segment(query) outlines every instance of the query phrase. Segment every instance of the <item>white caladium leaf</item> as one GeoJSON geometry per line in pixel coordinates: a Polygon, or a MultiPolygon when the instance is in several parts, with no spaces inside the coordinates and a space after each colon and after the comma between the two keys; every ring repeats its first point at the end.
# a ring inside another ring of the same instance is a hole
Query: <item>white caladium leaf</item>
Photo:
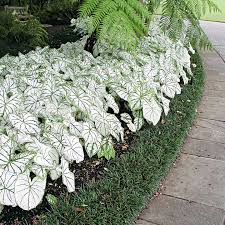
{"type": "Polygon", "coordinates": [[[95,126],[97,130],[101,135],[105,136],[109,135],[110,131],[110,124],[108,122],[109,118],[108,117],[109,114],[100,109],[97,109],[95,108],[91,110],[91,113],[92,119],[95,123],[95,126]]]}
{"type": "Polygon", "coordinates": [[[124,130],[120,122],[116,116],[112,114],[107,114],[106,120],[110,126],[110,127],[109,131],[111,135],[115,138],[116,138],[117,141],[121,140],[123,141],[124,134],[124,130]]]}
{"type": "Polygon", "coordinates": [[[11,113],[12,113],[17,109],[20,104],[20,100],[19,95],[15,94],[14,94],[10,97],[9,98],[7,94],[4,90],[0,90],[0,114],[3,116],[7,116],[11,113]]]}
{"type": "Polygon", "coordinates": [[[34,157],[34,154],[27,152],[22,153],[9,156],[9,160],[4,166],[2,163],[1,167],[5,169],[3,170],[11,172],[15,174],[19,174],[24,172],[31,161],[34,157]]]}
{"type": "Polygon", "coordinates": [[[6,77],[6,78],[3,83],[4,91],[5,89],[6,93],[10,93],[10,92],[14,94],[18,93],[17,92],[17,86],[15,80],[10,77],[6,77]]]}
{"type": "Polygon", "coordinates": [[[38,165],[42,166],[43,167],[47,167],[51,168],[56,166],[54,165],[58,165],[59,157],[58,152],[53,148],[51,148],[51,146],[46,145],[36,140],[34,144],[38,150],[34,158],[34,162],[38,165]]]}
{"type": "Polygon", "coordinates": [[[115,100],[111,95],[107,94],[106,96],[105,94],[105,97],[107,101],[107,106],[111,108],[112,110],[113,108],[114,113],[118,114],[119,112],[119,108],[115,100]]]}
{"type": "Polygon", "coordinates": [[[101,142],[101,135],[99,133],[91,123],[89,123],[85,122],[84,124],[83,122],[83,126],[82,137],[84,138],[85,142],[90,143],[101,142]]]}
{"type": "Polygon", "coordinates": [[[16,140],[19,144],[22,144],[29,143],[33,142],[33,139],[30,135],[18,132],[17,131],[16,140]]]}
{"type": "Polygon", "coordinates": [[[36,207],[41,202],[44,195],[44,193],[46,185],[46,178],[36,177],[34,177],[31,181],[30,174],[30,173],[26,172],[28,173],[19,174],[15,183],[15,196],[16,202],[20,208],[24,209],[25,210],[30,210],[36,207]]]}
{"type": "Polygon", "coordinates": [[[179,84],[177,82],[173,81],[167,81],[166,84],[165,83],[162,87],[162,92],[166,94],[168,97],[173,98],[174,98],[176,93],[179,94],[181,93],[181,88],[179,84]]]}
{"type": "Polygon", "coordinates": [[[61,88],[60,89],[60,84],[57,85],[54,78],[50,75],[47,80],[47,81],[42,89],[41,96],[42,94],[42,98],[49,98],[51,101],[56,102],[62,97],[61,88]]]}
{"type": "Polygon", "coordinates": [[[45,134],[48,139],[49,139],[50,143],[57,151],[59,155],[60,155],[64,154],[62,153],[64,149],[64,147],[63,134],[57,133],[47,133],[49,134],[45,134]]]}
{"type": "Polygon", "coordinates": [[[67,161],[62,157],[61,161],[62,171],[62,178],[63,184],[65,184],[68,190],[68,192],[74,192],[75,190],[75,179],[74,175],[69,169],[69,165],[68,161],[67,161]]]}
{"type": "Polygon", "coordinates": [[[14,154],[15,150],[13,147],[13,143],[12,142],[9,138],[9,137],[3,134],[1,134],[0,137],[0,167],[2,167],[6,165],[7,165],[10,160],[11,156],[14,154]]]}
{"type": "Polygon", "coordinates": [[[89,83],[88,87],[91,91],[96,93],[101,96],[103,96],[107,95],[106,88],[104,84],[98,84],[93,80],[92,79],[89,83]]]}
{"type": "Polygon", "coordinates": [[[132,119],[130,115],[127,113],[122,113],[121,115],[120,113],[121,119],[121,120],[125,122],[126,123],[132,123],[132,119]]]}
{"type": "Polygon", "coordinates": [[[75,90],[74,90],[69,93],[69,97],[71,101],[71,103],[75,105],[77,107],[85,112],[89,111],[90,108],[92,103],[91,100],[91,99],[85,92],[81,91],[78,91],[75,87],[75,90]]]}
{"type": "Polygon", "coordinates": [[[81,122],[74,121],[70,123],[69,126],[70,133],[78,137],[82,137],[83,125],[81,122]]]}
{"type": "Polygon", "coordinates": [[[128,101],[130,106],[132,110],[138,110],[142,108],[142,97],[141,93],[136,92],[132,92],[129,94],[128,101]]]}
{"type": "Polygon", "coordinates": [[[44,103],[41,97],[41,96],[36,93],[31,93],[31,94],[26,96],[25,98],[24,105],[25,109],[30,112],[39,112],[41,110],[42,106],[44,103]]]}
{"type": "Polygon", "coordinates": [[[37,119],[30,113],[20,113],[19,115],[11,114],[9,115],[9,119],[12,125],[13,126],[18,130],[21,132],[29,134],[39,134],[40,132],[40,128],[39,128],[37,119]]]}
{"type": "Polygon", "coordinates": [[[85,143],[85,148],[87,153],[89,157],[91,157],[98,153],[100,151],[101,147],[101,142],[95,141],[97,142],[91,143],[85,143]]]}
{"type": "Polygon", "coordinates": [[[47,172],[45,168],[41,166],[34,163],[32,166],[31,171],[37,176],[43,178],[47,177],[47,172]]]}
{"type": "Polygon", "coordinates": [[[126,102],[128,99],[128,92],[126,91],[127,90],[121,87],[115,87],[114,91],[117,93],[120,98],[125,100],[126,102]]]}
{"type": "Polygon", "coordinates": [[[170,100],[162,96],[162,103],[165,115],[168,115],[168,113],[170,109],[169,104],[170,106],[170,100]]]}
{"type": "Polygon", "coordinates": [[[125,122],[126,123],[128,128],[133,132],[136,132],[136,128],[137,129],[134,123],[133,122],[133,121],[131,117],[128,113],[122,113],[121,116],[121,120],[125,122]]]}
{"type": "Polygon", "coordinates": [[[0,214],[1,214],[4,208],[4,205],[0,204],[0,214]]]}
{"type": "Polygon", "coordinates": [[[15,206],[17,205],[15,199],[14,190],[15,186],[15,182],[17,178],[17,175],[8,171],[7,171],[0,169],[0,204],[5,205],[11,206],[15,206]]]}
{"type": "Polygon", "coordinates": [[[58,166],[55,168],[51,170],[50,171],[50,176],[52,180],[57,180],[62,174],[62,169],[60,164],[59,166],[58,166]]]}
{"type": "Polygon", "coordinates": [[[129,129],[133,132],[136,132],[137,130],[135,124],[131,123],[128,123],[127,125],[129,129]]]}
{"type": "Polygon", "coordinates": [[[162,111],[162,109],[159,104],[158,104],[154,98],[150,99],[152,100],[144,100],[143,103],[143,115],[145,119],[149,122],[152,122],[154,126],[155,125],[156,125],[160,119],[162,111]]]}
{"type": "Polygon", "coordinates": [[[134,124],[137,131],[141,129],[143,127],[144,123],[144,118],[142,117],[136,117],[134,120],[134,124]]]}
{"type": "Polygon", "coordinates": [[[82,145],[80,143],[79,138],[76,137],[71,135],[65,135],[63,136],[64,144],[65,147],[63,151],[63,157],[64,155],[65,159],[71,162],[72,161],[76,161],[78,163],[84,160],[84,154],[82,145]]]}

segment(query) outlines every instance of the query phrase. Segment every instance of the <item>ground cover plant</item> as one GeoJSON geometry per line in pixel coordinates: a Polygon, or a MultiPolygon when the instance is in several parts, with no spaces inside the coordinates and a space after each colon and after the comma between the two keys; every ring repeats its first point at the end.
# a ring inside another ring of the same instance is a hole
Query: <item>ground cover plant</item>
{"type": "MultiPolygon", "coordinates": [[[[0,201],[2,205],[18,206],[25,210],[33,209],[42,201],[45,191],[47,176],[54,180],[62,176],[62,181],[70,193],[75,191],[75,180],[74,175],[69,168],[69,163],[78,163],[84,160],[84,150],[89,157],[96,155],[108,158],[114,156],[113,141],[123,141],[124,133],[124,123],[133,132],[140,130],[146,121],[151,124],[156,125],[159,121],[162,114],[168,115],[170,99],[181,92],[180,82],[187,84],[188,80],[187,73],[192,74],[190,56],[187,49],[184,45],[185,34],[179,42],[175,43],[158,29],[158,22],[154,22],[150,28],[149,35],[143,39],[134,53],[129,53],[116,48],[111,49],[105,45],[97,44],[94,53],[98,58],[83,49],[88,37],[84,37],[81,41],[65,44],[59,49],[40,48],[25,55],[21,54],[17,57],[5,56],[0,60],[1,84],[0,102],[1,124],[1,149],[0,160],[1,174],[0,201]],[[124,105],[125,111],[120,111],[121,101],[126,103],[124,105]]],[[[190,46],[190,51],[194,52],[190,46]]]]}
{"type": "MultiPolygon", "coordinates": [[[[125,1],[108,0],[109,7],[105,8],[104,1],[98,1],[85,1],[81,8],[81,15],[90,17],[82,17],[77,20],[72,20],[72,25],[77,33],[84,37],[79,41],[63,45],[58,49],[40,48],[25,55],[21,54],[16,58],[8,55],[0,59],[0,112],[1,116],[0,143],[0,201],[1,209],[5,206],[19,207],[24,210],[31,210],[37,207],[43,200],[51,180],[59,180],[58,185],[64,185],[68,192],[76,192],[74,165],[79,165],[85,158],[94,156],[103,157],[108,159],[115,158],[116,153],[114,147],[116,142],[123,142],[125,129],[135,132],[139,131],[147,122],[153,135],[155,131],[160,135],[162,130],[153,127],[159,123],[165,125],[170,108],[170,102],[176,95],[181,93],[183,86],[194,80],[190,55],[195,53],[191,46],[193,36],[207,42],[207,39],[199,28],[198,20],[201,10],[195,11],[193,6],[202,5],[203,0],[193,5],[181,0],[177,12],[173,6],[178,1],[174,0],[164,1],[163,16],[160,20],[153,21],[147,13],[147,7],[135,0],[126,0],[130,7],[125,8],[125,1]],[[123,27],[114,26],[122,21],[117,19],[117,10],[121,13],[123,27]],[[110,18],[112,7],[114,15],[113,24],[107,22],[110,18]],[[190,24],[183,23],[183,19],[188,19],[190,24]],[[176,11],[176,19],[172,16],[176,11]],[[127,44],[123,41],[127,36],[127,44]]],[[[114,171],[117,176],[119,183],[117,187],[127,192],[130,196],[123,195],[122,198],[131,198],[136,206],[125,213],[114,218],[120,224],[126,224],[144,202],[143,197],[149,196],[156,188],[159,181],[165,174],[175,156],[194,114],[194,108],[191,107],[179,134],[175,140],[177,145],[164,134],[166,139],[159,137],[164,141],[160,147],[156,141],[152,145],[160,149],[160,157],[154,153],[151,157],[156,157],[162,165],[150,160],[150,156],[145,159],[154,166],[143,167],[143,171],[151,169],[150,177],[146,178],[146,173],[134,174],[131,183],[127,180],[123,180],[124,173],[119,169],[122,177],[114,171]],[[143,180],[149,180],[148,191],[136,186],[143,180]],[[141,193],[126,191],[127,182],[131,184],[141,193]],[[161,172],[157,177],[153,177],[151,172],[158,168],[161,172]],[[171,155],[164,152],[164,150],[171,150],[171,155]],[[133,183],[133,178],[137,178],[137,183],[133,183]],[[173,143],[174,152],[169,144],[173,143]],[[140,203],[133,195],[140,198],[140,203]]],[[[62,219],[64,224],[102,224],[113,223],[112,217],[106,214],[93,218],[93,211],[89,208],[92,203],[78,205],[74,210],[80,212],[72,217],[66,213],[74,207],[73,201],[77,201],[84,192],[93,203],[93,209],[99,208],[100,212],[105,210],[104,200],[109,199],[112,193],[111,182],[106,178],[92,186],[94,190],[89,197],[89,186],[81,192],[77,198],[70,194],[65,210],[65,214],[61,212],[61,208],[53,209],[55,220],[48,216],[43,222],[61,224],[62,219]],[[95,202],[99,197],[106,196],[106,199],[100,200],[101,207],[95,202]],[[100,189],[108,189],[107,194],[100,189]],[[81,219],[76,221],[73,217],[81,219]]],[[[188,99],[187,104],[194,107],[201,89],[197,86],[193,101],[188,99]]],[[[57,199],[47,196],[49,201],[56,205],[57,199]]],[[[173,116],[187,114],[178,109],[173,116]]],[[[138,154],[133,158],[143,160],[144,156],[138,154]]],[[[208,6],[216,9],[215,5],[208,1],[208,6]]],[[[123,170],[129,172],[126,168],[122,162],[123,170]]],[[[148,4],[150,11],[155,9],[148,4]]],[[[65,207],[62,200],[60,206],[65,207]]],[[[110,177],[114,182],[116,178],[110,177]]],[[[196,42],[201,45],[201,41],[196,42]]],[[[154,135],[155,140],[159,141],[154,135]]],[[[111,211],[110,206],[106,204],[111,211]]]]}
{"type": "Polygon", "coordinates": [[[203,87],[204,75],[200,55],[194,54],[191,61],[197,65],[193,70],[194,75],[188,85],[184,86],[181,95],[177,95],[171,102],[171,109],[167,117],[162,117],[161,122],[155,126],[151,125],[145,125],[143,129],[136,134],[130,145],[129,150],[126,154],[118,156],[116,160],[111,161],[109,165],[106,165],[107,171],[102,179],[97,182],[86,185],[77,193],[69,195],[66,194],[61,196],[56,204],[52,206],[52,210],[46,214],[42,215],[42,220],[39,224],[46,225],[60,224],[83,225],[103,225],[107,224],[126,225],[130,225],[136,219],[138,214],[145,204],[148,199],[152,197],[159,187],[162,180],[167,174],[172,164],[176,158],[194,118],[197,106],[201,96],[203,87]]]}

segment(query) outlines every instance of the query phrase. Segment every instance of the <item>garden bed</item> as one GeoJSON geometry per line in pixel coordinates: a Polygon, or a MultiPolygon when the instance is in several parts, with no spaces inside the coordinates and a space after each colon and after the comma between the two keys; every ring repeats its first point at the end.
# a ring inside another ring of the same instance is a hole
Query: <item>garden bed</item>
{"type": "MultiPolygon", "coordinates": [[[[44,220],[44,224],[105,224],[128,224],[144,203],[145,197],[152,195],[175,158],[194,116],[196,105],[201,93],[202,81],[202,71],[201,62],[199,56],[193,56],[192,61],[190,55],[194,50],[183,45],[184,39],[174,42],[161,32],[157,20],[149,27],[149,33],[141,42],[135,52],[127,52],[97,43],[93,50],[93,55],[84,50],[88,40],[88,36],[84,36],[80,41],[63,45],[58,49],[40,48],[25,55],[21,54],[17,57],[5,56],[0,61],[0,66],[2,78],[1,111],[2,120],[1,124],[3,128],[0,135],[2,153],[0,166],[1,177],[0,202],[4,209],[0,216],[2,224],[34,224],[44,220]],[[100,157],[113,158],[116,153],[117,159],[108,162],[100,157]],[[132,134],[127,128],[134,132],[141,130],[133,139],[132,134]],[[171,101],[182,90],[182,95],[171,101]],[[46,211],[51,211],[48,218],[46,211]],[[192,66],[195,74],[192,76],[192,66]],[[72,191],[76,194],[67,194],[72,191]],[[144,126],[146,121],[149,125],[144,126]]],[[[86,32],[85,23],[80,23],[75,30],[86,32]]],[[[72,26],[76,25],[79,20],[72,20],[72,26]]]]}
{"type": "Polygon", "coordinates": [[[37,224],[39,223],[48,225],[55,224],[94,224],[98,225],[111,224],[115,224],[119,225],[130,224],[137,216],[139,211],[145,204],[148,199],[152,197],[159,187],[160,182],[166,176],[182,145],[184,139],[193,120],[196,110],[197,105],[201,96],[203,84],[203,70],[200,57],[197,53],[192,59],[197,65],[193,72],[194,74],[191,83],[185,86],[181,95],[177,96],[172,100],[170,113],[166,118],[162,118],[160,123],[156,126],[147,125],[135,135],[127,133],[125,144],[116,144],[116,160],[109,161],[95,157],[76,165],[75,171],[76,183],[76,194],[67,194],[66,188],[61,185],[61,179],[48,184],[47,192],[54,195],[59,198],[57,205],[52,209],[45,197],[42,204],[35,209],[27,212],[19,208],[6,207],[1,215],[0,222],[5,225],[24,224],[37,224]]]}
{"type": "Polygon", "coordinates": [[[161,181],[167,174],[180,151],[181,147],[191,125],[196,113],[196,109],[202,93],[204,78],[202,63],[200,56],[197,53],[192,59],[197,66],[193,72],[194,75],[190,83],[184,87],[181,95],[175,97],[171,103],[171,110],[168,116],[161,119],[161,121],[157,126],[147,125],[135,135],[126,154],[118,154],[116,159],[103,165],[107,168],[103,178],[96,182],[90,182],[79,190],[79,194],[64,194],[60,196],[57,204],[48,212],[41,215],[41,224],[51,225],[55,224],[88,225],[103,225],[107,224],[118,225],[130,225],[135,219],[140,211],[145,205],[148,199],[152,197],[159,187],[161,181]]]}

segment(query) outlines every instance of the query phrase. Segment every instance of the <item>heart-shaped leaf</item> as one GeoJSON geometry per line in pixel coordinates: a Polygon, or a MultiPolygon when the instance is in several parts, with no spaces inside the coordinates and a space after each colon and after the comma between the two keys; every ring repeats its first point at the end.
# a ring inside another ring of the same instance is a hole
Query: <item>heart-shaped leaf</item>
{"type": "Polygon", "coordinates": [[[20,208],[24,209],[25,210],[30,210],[36,207],[41,202],[43,198],[46,185],[46,178],[36,177],[34,177],[31,181],[30,175],[29,173],[25,173],[23,174],[19,174],[15,183],[15,194],[16,202],[20,208]]]}

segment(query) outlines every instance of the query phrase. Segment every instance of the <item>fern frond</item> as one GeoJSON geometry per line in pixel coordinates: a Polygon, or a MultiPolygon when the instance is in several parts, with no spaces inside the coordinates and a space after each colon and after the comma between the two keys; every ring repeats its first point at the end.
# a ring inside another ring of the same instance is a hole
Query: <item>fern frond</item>
{"type": "Polygon", "coordinates": [[[211,46],[210,42],[207,37],[202,30],[199,23],[200,18],[207,10],[212,11],[219,11],[219,9],[216,5],[212,0],[161,0],[162,9],[161,28],[166,32],[167,32],[172,39],[179,39],[181,35],[181,30],[185,27],[187,22],[191,24],[188,29],[189,35],[186,35],[190,38],[190,42],[195,42],[195,46],[197,44],[202,47],[209,47],[211,46]],[[190,29],[194,29],[192,33],[190,29]],[[196,39],[196,41],[193,40],[196,39]]]}
{"type": "Polygon", "coordinates": [[[80,15],[83,16],[90,16],[92,12],[96,9],[98,5],[101,1],[102,0],[85,0],[85,3],[80,6],[80,15]]]}
{"type": "Polygon", "coordinates": [[[151,17],[151,15],[146,5],[142,3],[138,0],[84,0],[84,1],[80,9],[80,16],[91,16],[91,22],[92,32],[95,31],[99,40],[103,41],[107,41],[111,44],[127,49],[132,48],[138,43],[137,40],[148,32],[147,23],[151,17]]]}

